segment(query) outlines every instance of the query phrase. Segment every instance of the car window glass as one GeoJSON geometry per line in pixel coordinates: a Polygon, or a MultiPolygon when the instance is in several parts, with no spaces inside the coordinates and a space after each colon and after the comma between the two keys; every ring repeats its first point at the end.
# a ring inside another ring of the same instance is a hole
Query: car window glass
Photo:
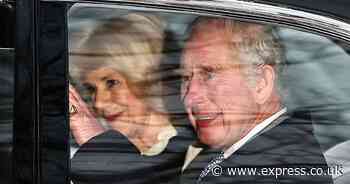
{"type": "MultiPolygon", "coordinates": [[[[217,152],[217,148],[223,147],[225,160],[229,160],[235,153],[244,166],[244,154],[253,153],[248,146],[266,138],[266,146],[255,152],[261,152],[260,159],[254,157],[259,167],[267,166],[268,162],[261,161],[264,157],[279,160],[284,168],[290,167],[288,159],[300,157],[305,150],[317,148],[316,152],[309,152],[310,164],[340,165],[345,167],[350,158],[340,161],[339,153],[327,152],[340,144],[349,141],[350,85],[347,81],[350,64],[349,48],[344,42],[304,30],[281,26],[182,13],[175,13],[107,5],[97,5],[80,3],[73,6],[68,13],[69,55],[69,86],[72,179],[74,183],[82,183],[87,180],[94,183],[119,181],[132,182],[152,180],[171,182],[179,179],[203,153],[203,163],[209,163],[212,152],[217,152]],[[272,157],[276,151],[283,151],[288,145],[292,148],[288,156],[272,157]],[[284,120],[274,121],[281,117],[294,119],[288,124],[283,124],[284,120]],[[256,122],[251,127],[243,122],[256,122]],[[291,140],[283,139],[283,135],[290,136],[291,140]],[[268,132],[281,131],[268,136],[268,132]],[[152,176],[155,171],[160,176],[152,176]],[[188,148],[193,155],[189,157],[188,148]]],[[[321,169],[323,173],[318,173],[315,181],[336,179],[340,173],[327,172],[321,169]]],[[[203,173],[197,171],[197,175],[189,177],[191,182],[195,182],[203,173]]],[[[223,182],[229,178],[222,177],[223,182]]],[[[292,177],[285,179],[293,181],[292,177]]]]}

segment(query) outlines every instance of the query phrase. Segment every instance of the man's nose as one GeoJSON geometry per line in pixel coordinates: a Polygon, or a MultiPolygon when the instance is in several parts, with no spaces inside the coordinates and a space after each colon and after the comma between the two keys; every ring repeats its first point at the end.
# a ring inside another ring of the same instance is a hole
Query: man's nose
{"type": "Polygon", "coordinates": [[[203,86],[199,80],[193,77],[188,83],[187,89],[185,89],[184,99],[186,106],[192,106],[196,104],[201,103],[203,100],[204,95],[203,94],[205,90],[203,86]]]}

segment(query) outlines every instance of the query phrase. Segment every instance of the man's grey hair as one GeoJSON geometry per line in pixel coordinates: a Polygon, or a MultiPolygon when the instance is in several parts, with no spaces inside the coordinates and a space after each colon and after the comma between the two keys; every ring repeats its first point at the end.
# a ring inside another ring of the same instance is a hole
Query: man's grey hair
{"type": "Polygon", "coordinates": [[[236,57],[231,61],[237,61],[237,53],[239,57],[239,65],[243,66],[243,72],[247,79],[250,85],[255,85],[257,78],[262,70],[258,69],[263,65],[269,65],[273,67],[276,73],[277,77],[275,82],[276,88],[281,96],[281,97],[285,97],[285,92],[283,89],[281,79],[284,73],[285,66],[285,60],[284,49],[278,37],[276,28],[274,26],[264,25],[253,23],[241,22],[236,20],[220,18],[214,18],[200,17],[194,23],[192,29],[192,34],[197,32],[204,31],[199,25],[204,25],[210,23],[214,23],[217,27],[217,29],[223,29],[229,45],[233,51],[231,56],[236,57]]]}

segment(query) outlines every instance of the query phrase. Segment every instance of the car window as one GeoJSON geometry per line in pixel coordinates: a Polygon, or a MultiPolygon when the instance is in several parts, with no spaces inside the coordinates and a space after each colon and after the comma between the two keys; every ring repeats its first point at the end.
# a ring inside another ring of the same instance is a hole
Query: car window
{"type": "MultiPolygon", "coordinates": [[[[288,26],[211,16],[108,5],[97,5],[85,3],[77,3],[68,11],[69,57],[69,102],[71,138],[71,170],[73,183],[83,183],[88,180],[94,183],[121,181],[129,182],[154,181],[173,182],[179,179],[191,182],[210,179],[216,173],[205,173],[206,167],[215,153],[221,150],[224,154],[223,159],[215,163],[223,163],[224,173],[228,167],[266,167],[291,168],[293,164],[302,168],[307,165],[307,172],[317,165],[324,165],[319,173],[307,173],[316,177],[312,179],[305,177],[306,181],[330,181],[345,172],[328,171],[339,166],[343,167],[350,159],[340,162],[335,162],[327,156],[327,151],[349,140],[350,116],[350,85],[347,81],[350,58],[348,44],[340,40],[288,26]],[[233,165],[227,164],[232,159],[233,165]]],[[[243,177],[237,181],[251,181],[264,178],[277,180],[276,171],[265,175],[243,177]]],[[[297,174],[283,174],[281,181],[294,181],[297,174]]],[[[214,181],[235,181],[230,177],[216,177],[214,181]]]]}

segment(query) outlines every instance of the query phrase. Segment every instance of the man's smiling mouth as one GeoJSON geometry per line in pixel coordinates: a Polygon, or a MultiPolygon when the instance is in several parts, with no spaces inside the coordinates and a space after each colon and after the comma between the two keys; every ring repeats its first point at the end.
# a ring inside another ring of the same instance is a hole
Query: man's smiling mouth
{"type": "Polygon", "coordinates": [[[204,127],[211,126],[211,122],[213,122],[219,115],[219,113],[212,113],[208,114],[193,114],[193,116],[198,127],[204,127]]]}
{"type": "Polygon", "coordinates": [[[211,115],[196,115],[194,116],[196,121],[206,120],[210,120],[215,119],[215,117],[211,115]]]}

